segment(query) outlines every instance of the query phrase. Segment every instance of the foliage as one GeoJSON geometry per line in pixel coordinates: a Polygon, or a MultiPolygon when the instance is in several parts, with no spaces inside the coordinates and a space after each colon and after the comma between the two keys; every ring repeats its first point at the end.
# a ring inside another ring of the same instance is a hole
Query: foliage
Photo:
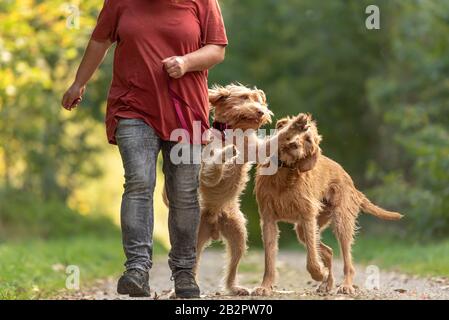
{"type": "Polygon", "coordinates": [[[387,56],[385,72],[371,79],[368,84],[370,107],[382,120],[379,124],[380,140],[386,142],[379,145],[379,151],[382,161],[372,165],[372,170],[368,171],[368,176],[380,182],[373,190],[373,194],[382,201],[406,213],[410,232],[426,238],[449,236],[449,83],[447,77],[449,66],[447,34],[449,34],[449,17],[446,13],[449,8],[449,1],[433,2],[409,1],[394,4],[394,12],[401,13],[392,19],[389,34],[390,50],[387,56]]]}
{"type": "Polygon", "coordinates": [[[111,236],[117,236],[120,234],[116,225],[107,217],[97,214],[93,214],[86,216],[81,215],[77,212],[67,207],[65,203],[54,199],[45,201],[31,194],[23,193],[16,190],[0,190],[0,243],[3,241],[21,240],[34,238],[51,239],[84,235],[111,236]]]}
{"type": "MultiPolygon", "coordinates": [[[[92,94],[84,105],[90,106],[71,113],[63,112],[60,103],[62,94],[73,79],[79,59],[85,47],[90,28],[70,29],[67,24],[68,11],[67,2],[62,0],[38,1],[33,0],[17,1],[7,0],[0,3],[0,115],[2,122],[0,129],[2,167],[0,171],[3,184],[7,187],[14,187],[27,192],[32,192],[46,199],[53,198],[66,199],[72,190],[78,186],[78,177],[84,176],[97,177],[101,169],[89,163],[89,157],[101,149],[97,146],[90,144],[88,140],[94,124],[93,118],[99,119],[101,102],[104,95],[92,94]]],[[[95,18],[94,10],[98,10],[101,1],[84,1],[81,10],[88,13],[81,15],[81,26],[92,26],[95,18]]],[[[106,83],[102,83],[102,88],[106,87],[106,83]]]]}

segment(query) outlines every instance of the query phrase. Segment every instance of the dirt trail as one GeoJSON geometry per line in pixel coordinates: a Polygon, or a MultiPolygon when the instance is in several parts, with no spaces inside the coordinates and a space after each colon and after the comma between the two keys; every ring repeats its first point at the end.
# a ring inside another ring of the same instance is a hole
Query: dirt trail
{"type": "MultiPolygon", "coordinates": [[[[369,279],[375,279],[376,267],[357,266],[355,282],[359,289],[355,295],[350,296],[333,293],[326,295],[317,294],[315,290],[317,283],[313,281],[305,269],[305,255],[300,252],[279,252],[278,263],[278,270],[279,274],[275,294],[269,299],[330,299],[334,300],[355,299],[449,299],[449,278],[423,278],[392,272],[379,271],[379,289],[369,290],[369,284],[376,282],[369,279]]],[[[237,297],[227,295],[221,288],[222,270],[226,260],[223,254],[219,251],[207,250],[203,257],[200,272],[200,283],[203,299],[267,299],[267,297],[237,297]]],[[[116,279],[110,278],[97,281],[91,288],[83,288],[79,291],[66,293],[56,297],[60,299],[130,299],[129,297],[121,296],[116,293],[116,279]]],[[[155,262],[150,275],[150,283],[153,293],[151,299],[173,299],[172,284],[166,258],[159,257],[155,262]]],[[[251,252],[243,259],[240,269],[240,281],[242,285],[253,288],[259,284],[262,278],[263,270],[263,252],[251,252]]],[[[337,259],[334,264],[334,269],[337,285],[342,281],[342,264],[337,259]]]]}

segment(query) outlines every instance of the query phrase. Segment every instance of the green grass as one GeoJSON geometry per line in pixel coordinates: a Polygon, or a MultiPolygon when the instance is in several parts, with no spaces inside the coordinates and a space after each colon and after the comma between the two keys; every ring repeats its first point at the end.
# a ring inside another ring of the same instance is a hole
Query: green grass
{"type": "MultiPolygon", "coordinates": [[[[444,240],[437,242],[430,242],[422,243],[417,240],[395,239],[383,236],[376,237],[372,236],[360,236],[356,238],[353,248],[353,254],[354,262],[367,265],[372,264],[378,265],[382,269],[396,271],[423,276],[449,276],[449,239],[444,240]]],[[[338,243],[330,232],[326,231],[322,240],[333,248],[335,258],[340,256],[338,243]]],[[[294,249],[303,248],[303,246],[293,242],[290,243],[281,248],[294,249]]]]}
{"type": "Polygon", "coordinates": [[[403,240],[378,239],[365,237],[356,240],[353,250],[355,261],[360,263],[369,264],[376,264],[381,268],[385,268],[423,276],[449,276],[449,240],[433,243],[421,243],[403,240]]]}
{"type": "MultiPolygon", "coordinates": [[[[81,288],[88,286],[92,280],[117,275],[123,271],[124,257],[119,228],[108,218],[100,214],[93,213],[88,216],[84,216],[71,209],[62,201],[57,199],[45,201],[32,194],[15,190],[0,189],[0,299],[33,299],[50,297],[65,289],[67,276],[66,267],[70,265],[78,266],[80,271],[80,284],[81,288]]],[[[155,254],[164,250],[155,242],[155,254]]]]}
{"type": "MultiPolygon", "coordinates": [[[[102,237],[88,236],[77,236],[72,238],[48,240],[31,240],[21,243],[0,243],[0,299],[27,299],[48,298],[65,289],[66,277],[66,266],[75,265],[79,267],[80,273],[80,288],[87,287],[95,279],[118,275],[123,269],[124,256],[119,234],[102,237]]],[[[155,254],[161,253],[164,249],[155,243],[155,254]]]]}

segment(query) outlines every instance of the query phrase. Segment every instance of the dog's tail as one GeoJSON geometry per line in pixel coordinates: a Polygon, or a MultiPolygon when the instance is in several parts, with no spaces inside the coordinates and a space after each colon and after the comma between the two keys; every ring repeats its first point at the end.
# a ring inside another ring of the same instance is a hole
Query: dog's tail
{"type": "Polygon", "coordinates": [[[365,195],[360,192],[360,194],[362,198],[361,207],[362,211],[363,211],[384,220],[397,220],[402,219],[403,215],[397,212],[388,211],[379,207],[371,202],[365,195]]]}

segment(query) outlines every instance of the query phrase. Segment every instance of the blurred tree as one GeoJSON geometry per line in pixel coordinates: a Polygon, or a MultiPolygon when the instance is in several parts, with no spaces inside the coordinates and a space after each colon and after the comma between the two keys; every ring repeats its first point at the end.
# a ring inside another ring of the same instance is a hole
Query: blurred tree
{"type": "Polygon", "coordinates": [[[8,0],[0,2],[0,115],[2,120],[0,129],[1,149],[4,182],[7,187],[13,187],[37,194],[47,199],[53,197],[65,199],[79,182],[78,176],[95,176],[99,174],[99,168],[89,162],[90,156],[99,150],[97,146],[87,143],[96,120],[101,117],[101,102],[106,94],[106,82],[100,81],[94,85],[100,87],[103,94],[91,94],[81,107],[74,112],[63,111],[60,105],[61,95],[73,79],[81,54],[84,49],[98,10],[101,6],[101,0],[91,1],[83,1],[81,7],[77,0],[69,4],[63,0],[36,1],[32,0],[15,1],[8,0]]]}
{"type": "Polygon", "coordinates": [[[449,235],[449,81],[447,77],[449,70],[449,44],[447,40],[449,33],[449,1],[408,1],[406,2],[395,2],[390,13],[391,25],[389,32],[390,50],[385,60],[387,64],[384,73],[370,80],[369,85],[369,97],[372,111],[383,120],[378,124],[382,142],[379,146],[380,161],[371,165],[367,176],[377,182],[381,182],[373,191],[374,195],[384,202],[406,213],[407,224],[414,233],[427,238],[449,235]]]}

